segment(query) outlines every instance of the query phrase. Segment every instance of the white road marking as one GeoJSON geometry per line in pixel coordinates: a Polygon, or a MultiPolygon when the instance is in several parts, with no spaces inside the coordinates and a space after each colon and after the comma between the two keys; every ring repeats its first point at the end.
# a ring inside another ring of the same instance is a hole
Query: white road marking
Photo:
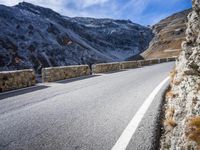
{"type": "Polygon", "coordinates": [[[155,97],[159,91],[163,86],[169,79],[169,77],[168,77],[162,81],[152,92],[144,102],[135,115],[129,123],[128,125],[121,135],[118,140],[112,148],[112,150],[125,150],[127,147],[132,137],[136,130],[149,107],[153,101],[155,97]]]}

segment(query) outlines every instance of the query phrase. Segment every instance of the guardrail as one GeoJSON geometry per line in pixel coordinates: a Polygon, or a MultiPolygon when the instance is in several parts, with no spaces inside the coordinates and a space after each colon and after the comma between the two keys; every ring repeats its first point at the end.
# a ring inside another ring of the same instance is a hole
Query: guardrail
{"type": "Polygon", "coordinates": [[[28,69],[26,70],[22,70],[10,71],[6,71],[0,72],[0,92],[3,92],[16,89],[32,86],[36,84],[36,79],[34,71],[32,69],[28,69]]]}
{"type": "MultiPolygon", "coordinates": [[[[67,66],[55,67],[43,68],[42,71],[42,81],[45,82],[50,82],[72,78],[83,76],[86,76],[92,74],[109,72],[118,71],[126,69],[138,68],[139,67],[155,64],[177,60],[176,59],[175,57],[173,58],[152,59],[148,60],[130,61],[118,62],[109,63],[93,64],[91,70],[88,65],[83,65],[67,66]]],[[[32,86],[36,84],[36,76],[33,70],[32,69],[28,69],[26,70],[10,71],[6,71],[0,72],[0,92],[27,87],[32,86]]]]}
{"type": "Polygon", "coordinates": [[[42,71],[42,81],[45,82],[51,82],[60,80],[64,80],[65,79],[77,77],[89,75],[91,74],[91,71],[88,65],[77,65],[73,66],[67,66],[55,67],[43,68],[42,71]]]}
{"type": "Polygon", "coordinates": [[[167,62],[174,61],[177,59],[175,58],[162,58],[160,59],[154,59],[144,60],[132,61],[128,61],[112,63],[106,63],[96,64],[92,65],[92,73],[102,73],[116,71],[120,71],[120,70],[136,68],[149,65],[162,63],[167,62]]]}
{"type": "Polygon", "coordinates": [[[96,64],[92,65],[92,73],[103,73],[108,72],[117,71],[121,70],[121,66],[119,62],[115,62],[113,63],[106,63],[96,64]]]}
{"type": "Polygon", "coordinates": [[[138,66],[139,66],[142,64],[138,61],[125,61],[120,63],[121,65],[121,69],[127,69],[138,68],[138,66]]]}

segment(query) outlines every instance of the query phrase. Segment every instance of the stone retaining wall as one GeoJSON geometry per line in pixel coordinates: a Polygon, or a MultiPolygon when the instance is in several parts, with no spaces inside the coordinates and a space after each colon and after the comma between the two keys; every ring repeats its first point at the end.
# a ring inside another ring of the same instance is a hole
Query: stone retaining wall
{"type": "Polygon", "coordinates": [[[180,54],[176,62],[176,65],[174,69],[171,73],[171,79],[170,88],[166,95],[165,104],[164,108],[165,113],[162,120],[163,124],[163,133],[161,139],[161,143],[160,150],[164,150],[168,149],[173,150],[200,150],[200,45],[200,0],[192,0],[192,12],[188,16],[188,20],[186,32],[186,38],[182,45],[182,49],[180,54]]]}
{"type": "Polygon", "coordinates": [[[36,84],[35,74],[33,70],[31,69],[27,69],[29,70],[22,70],[10,71],[6,71],[0,72],[0,92],[22,88],[32,86],[36,84]]]}
{"type": "Polygon", "coordinates": [[[117,71],[121,70],[121,66],[119,62],[115,63],[104,63],[92,65],[92,72],[95,73],[103,73],[108,72],[117,71]]]}
{"type": "Polygon", "coordinates": [[[158,59],[151,59],[150,62],[151,60],[151,64],[156,64],[160,63],[160,60],[158,59]]]}
{"type": "Polygon", "coordinates": [[[139,62],[141,66],[146,66],[151,65],[151,60],[142,60],[140,61],[139,62]]]}
{"type": "Polygon", "coordinates": [[[176,61],[176,57],[171,57],[173,58],[167,58],[167,60],[168,62],[172,61],[176,61]]]}
{"type": "Polygon", "coordinates": [[[168,61],[168,59],[166,58],[162,58],[161,60],[160,58],[160,63],[163,63],[168,61]]]}
{"type": "Polygon", "coordinates": [[[129,69],[145,66],[155,64],[167,62],[171,61],[175,61],[176,58],[164,58],[160,59],[156,59],[144,60],[132,61],[128,61],[112,63],[108,63],[96,64],[92,65],[92,72],[95,73],[102,73],[115,71],[119,71],[125,69],[129,69]]]}
{"type": "Polygon", "coordinates": [[[51,82],[60,80],[64,80],[65,79],[77,77],[89,75],[91,74],[91,71],[88,65],[79,65],[75,66],[67,66],[57,67],[43,68],[42,71],[42,78],[43,82],[51,82]]]}
{"type": "Polygon", "coordinates": [[[121,64],[121,69],[126,69],[137,68],[139,66],[139,62],[137,61],[127,61],[119,63],[121,64]]]}
{"type": "MultiPolygon", "coordinates": [[[[92,65],[92,71],[88,65],[67,66],[57,67],[43,68],[42,71],[42,78],[43,82],[51,82],[71,78],[89,75],[92,73],[102,73],[115,71],[119,71],[125,69],[137,68],[138,67],[154,64],[171,61],[173,61],[177,58],[166,58],[162,59],[143,60],[137,61],[127,61],[119,63],[119,62],[112,63],[108,63],[96,64],[92,65]]],[[[0,72],[0,92],[26,87],[32,86],[36,84],[35,74],[33,70],[31,69],[27,69],[29,70],[8,71],[6,71],[0,72]]]]}

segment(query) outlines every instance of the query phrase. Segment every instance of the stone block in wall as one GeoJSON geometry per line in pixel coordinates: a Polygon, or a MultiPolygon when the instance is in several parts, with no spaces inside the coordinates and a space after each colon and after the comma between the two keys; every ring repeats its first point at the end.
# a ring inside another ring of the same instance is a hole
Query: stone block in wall
{"type": "Polygon", "coordinates": [[[140,60],[142,61],[138,61],[142,67],[143,66],[151,65],[151,60],[140,60]]]}
{"type": "Polygon", "coordinates": [[[88,65],[77,65],[73,66],[67,66],[55,67],[43,68],[42,71],[42,78],[43,82],[51,82],[60,80],[64,80],[65,79],[77,77],[89,75],[91,74],[91,71],[88,65]]]}
{"type": "Polygon", "coordinates": [[[157,59],[150,59],[152,65],[153,64],[158,64],[159,62],[159,60],[157,59]]]}
{"type": "Polygon", "coordinates": [[[116,62],[112,63],[106,63],[96,64],[92,65],[92,72],[95,73],[101,73],[110,72],[117,71],[121,70],[121,64],[119,62],[116,62]]]}
{"type": "Polygon", "coordinates": [[[137,61],[127,61],[119,63],[121,64],[121,69],[128,69],[137,68],[139,65],[137,61]]]}
{"type": "Polygon", "coordinates": [[[172,61],[176,61],[176,57],[171,57],[173,58],[167,58],[167,60],[168,62],[172,61]]]}
{"type": "Polygon", "coordinates": [[[8,71],[4,71],[0,72],[0,92],[2,92],[16,89],[32,86],[36,84],[36,80],[34,71],[31,69],[28,69],[24,70],[8,71]]]}
{"type": "Polygon", "coordinates": [[[160,60],[160,64],[161,63],[167,62],[167,58],[161,58],[160,60]]]}

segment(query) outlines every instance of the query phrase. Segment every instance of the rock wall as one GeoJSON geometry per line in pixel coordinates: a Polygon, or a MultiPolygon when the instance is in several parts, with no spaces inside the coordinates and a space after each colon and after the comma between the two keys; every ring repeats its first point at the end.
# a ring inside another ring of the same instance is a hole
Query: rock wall
{"type": "Polygon", "coordinates": [[[119,63],[121,64],[121,69],[127,69],[136,68],[140,65],[138,61],[125,61],[127,62],[123,62],[119,63]]]}
{"type": "Polygon", "coordinates": [[[101,73],[108,72],[117,71],[121,70],[121,66],[119,62],[115,62],[117,63],[104,63],[92,65],[92,72],[95,73],[101,73]]]}
{"type": "Polygon", "coordinates": [[[166,96],[166,100],[164,122],[164,132],[161,138],[161,149],[164,150],[170,149],[171,150],[200,150],[200,0],[193,0],[193,10],[188,16],[188,20],[186,34],[186,41],[182,43],[182,50],[177,62],[175,68],[171,74],[172,77],[171,82],[171,89],[167,92],[166,96]]]}
{"type": "Polygon", "coordinates": [[[128,61],[113,63],[106,63],[96,64],[92,65],[92,72],[95,73],[102,73],[115,71],[119,71],[125,69],[129,69],[136,68],[144,66],[156,64],[161,63],[173,61],[175,61],[176,58],[174,56],[173,58],[169,58],[155,59],[144,60],[132,61],[128,61]]]}
{"type": "Polygon", "coordinates": [[[42,71],[42,78],[43,82],[50,82],[54,81],[63,80],[65,79],[77,77],[89,75],[91,74],[91,71],[88,65],[79,65],[75,66],[69,66],[55,67],[43,68],[42,71]]]}
{"type": "Polygon", "coordinates": [[[7,90],[12,90],[16,89],[21,88],[32,86],[36,84],[35,75],[34,71],[32,69],[28,69],[28,70],[9,71],[6,71],[0,72],[0,92],[9,91],[7,90]]]}

